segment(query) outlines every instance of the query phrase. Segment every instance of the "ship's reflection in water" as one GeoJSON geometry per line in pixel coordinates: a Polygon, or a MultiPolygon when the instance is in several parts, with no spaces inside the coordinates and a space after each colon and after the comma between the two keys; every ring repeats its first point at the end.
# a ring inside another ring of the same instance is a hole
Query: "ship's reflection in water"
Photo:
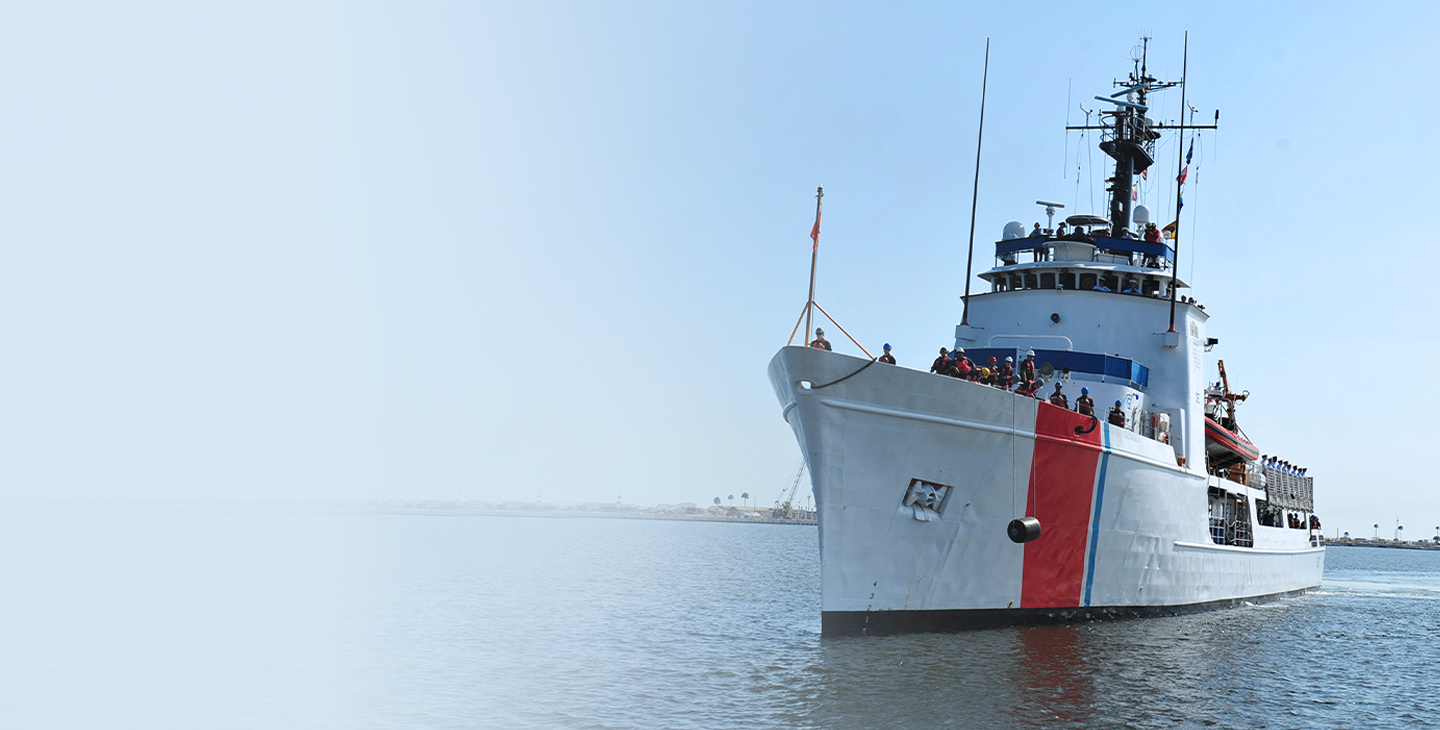
{"type": "Polygon", "coordinates": [[[946,634],[824,639],[811,678],[814,682],[798,721],[818,727],[917,727],[1086,726],[1092,724],[1097,688],[1094,674],[1097,658],[1088,654],[1081,628],[1072,626],[1049,626],[946,634]]]}
{"type": "Polygon", "coordinates": [[[931,727],[1042,727],[1046,728],[1255,726],[1304,727],[1307,722],[1334,715],[1333,701],[1305,690],[1305,675],[1329,675],[1323,681],[1336,681],[1336,657],[1296,664],[1296,653],[1282,644],[1298,627],[1283,622],[1314,612],[1293,602],[1181,617],[987,630],[953,634],[824,639],[796,703],[795,725],[832,728],[931,727]]]}
{"type": "MultiPolygon", "coordinates": [[[[1021,629],[1016,634],[1020,650],[1017,681],[1021,698],[1036,698],[1035,704],[1046,708],[1042,717],[1067,724],[1088,719],[1092,707],[1094,686],[1084,662],[1085,655],[1080,646],[1081,638],[1072,626],[1046,626],[1021,629]]],[[[1005,709],[1017,723],[1025,724],[1033,718],[1013,707],[1005,709]]]]}

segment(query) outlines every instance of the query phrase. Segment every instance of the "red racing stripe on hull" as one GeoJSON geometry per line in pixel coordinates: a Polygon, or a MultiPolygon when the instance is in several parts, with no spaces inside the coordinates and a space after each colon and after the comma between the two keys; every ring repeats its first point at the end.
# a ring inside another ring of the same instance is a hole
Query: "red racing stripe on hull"
{"type": "Polygon", "coordinates": [[[1042,531],[1039,538],[1024,545],[1021,608],[1075,607],[1080,605],[1092,500],[1102,440],[1101,425],[1084,416],[1047,404],[1041,404],[1037,410],[1036,439],[1028,492],[1028,514],[1041,521],[1042,531]],[[1076,426],[1091,432],[1077,435],[1076,426]]]}

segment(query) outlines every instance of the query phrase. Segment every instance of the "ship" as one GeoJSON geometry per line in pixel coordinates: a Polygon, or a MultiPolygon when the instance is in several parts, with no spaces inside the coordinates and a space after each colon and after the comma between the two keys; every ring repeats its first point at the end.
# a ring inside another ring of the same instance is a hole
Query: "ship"
{"type": "Polygon", "coordinates": [[[1018,220],[1005,225],[992,268],[977,274],[989,291],[968,292],[950,354],[943,349],[930,373],[804,344],[783,346],[768,366],[769,379],[809,467],[819,532],[822,636],[875,635],[1026,624],[1164,616],[1256,603],[1301,593],[1320,585],[1325,555],[1313,502],[1313,477],[1288,462],[1262,453],[1240,427],[1237,411],[1249,392],[1232,392],[1228,377],[1207,381],[1207,355],[1219,343],[1206,332],[1210,315],[1177,275],[1178,221],[1158,238],[1147,207],[1135,202],[1135,180],[1155,164],[1156,140],[1198,128],[1191,122],[1158,123],[1148,116],[1150,95],[1184,81],[1158,81],[1146,68],[1147,43],[1125,78],[1117,78],[1096,126],[1098,146],[1113,162],[1108,215],[1073,215],[1055,224],[1056,203],[1044,202],[1048,227],[1027,232],[1018,220]],[[1093,408],[1075,409],[1082,388],[1093,408]]]}

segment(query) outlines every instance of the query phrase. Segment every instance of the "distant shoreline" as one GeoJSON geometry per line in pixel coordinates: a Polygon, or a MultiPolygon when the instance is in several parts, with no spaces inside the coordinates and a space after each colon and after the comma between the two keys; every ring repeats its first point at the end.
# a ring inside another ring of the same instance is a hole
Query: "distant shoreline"
{"type": "Polygon", "coordinates": [[[594,503],[570,504],[419,500],[225,500],[114,499],[0,498],[0,510],[18,511],[129,512],[157,513],[365,514],[432,516],[492,516],[558,518],[595,518],[761,524],[816,525],[815,519],[780,518],[769,516],[757,508],[700,508],[690,505],[643,508],[635,505],[594,503]]]}
{"type": "Polygon", "coordinates": [[[1415,542],[1411,543],[1390,541],[1371,542],[1367,541],[1322,539],[1322,545],[1329,547],[1352,547],[1383,548],[1417,550],[1440,550],[1440,545],[1433,542],[1415,542]]]}

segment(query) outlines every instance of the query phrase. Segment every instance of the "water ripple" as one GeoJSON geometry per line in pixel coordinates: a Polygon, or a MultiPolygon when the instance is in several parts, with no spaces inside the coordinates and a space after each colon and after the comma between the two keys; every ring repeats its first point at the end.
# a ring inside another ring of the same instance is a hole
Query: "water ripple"
{"type": "Polygon", "coordinates": [[[1020,727],[1024,728],[1413,727],[1437,715],[1432,665],[1440,622],[1431,602],[1440,598],[1440,555],[1376,549],[1331,548],[1324,587],[1302,597],[1192,616],[935,635],[821,639],[815,530],[806,527],[586,519],[324,515],[210,515],[0,512],[0,687],[0,716],[18,727],[689,728],[738,727],[859,728],[1020,727]]]}

